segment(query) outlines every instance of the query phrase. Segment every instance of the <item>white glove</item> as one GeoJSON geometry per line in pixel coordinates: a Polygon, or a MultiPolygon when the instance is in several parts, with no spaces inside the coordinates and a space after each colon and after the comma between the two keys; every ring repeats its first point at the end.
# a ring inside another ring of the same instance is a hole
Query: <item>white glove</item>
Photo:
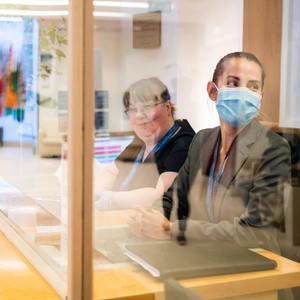
{"type": "Polygon", "coordinates": [[[102,191],[96,195],[98,196],[97,199],[100,195],[100,199],[96,201],[95,202],[95,207],[96,211],[102,211],[117,210],[118,208],[115,204],[113,198],[114,192],[110,191],[102,191]]]}

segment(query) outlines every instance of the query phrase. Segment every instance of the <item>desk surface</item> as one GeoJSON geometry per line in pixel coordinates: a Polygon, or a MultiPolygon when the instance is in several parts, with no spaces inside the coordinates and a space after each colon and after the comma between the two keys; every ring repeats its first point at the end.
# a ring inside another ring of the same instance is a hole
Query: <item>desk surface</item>
{"type": "MultiPolygon", "coordinates": [[[[217,276],[184,280],[180,281],[183,286],[191,288],[199,294],[205,299],[218,299],[226,297],[233,297],[242,295],[262,293],[274,290],[287,288],[300,285],[300,264],[294,262],[267,251],[259,251],[260,254],[277,261],[278,267],[274,270],[217,276]]],[[[124,298],[132,296],[155,294],[157,298],[162,299],[163,289],[163,284],[154,278],[140,267],[136,265],[129,265],[123,267],[104,270],[95,270],[94,277],[94,286],[96,299],[103,299],[124,298]]]]}
{"type": "MultiPolygon", "coordinates": [[[[277,268],[273,270],[236,274],[181,280],[180,283],[184,286],[190,288],[205,299],[236,299],[250,300],[261,299],[277,299],[277,290],[298,286],[300,285],[300,264],[265,250],[261,250],[259,253],[277,262],[277,268]]],[[[117,268],[117,267],[109,269],[97,269],[94,273],[94,289],[95,299],[136,299],[141,300],[160,299],[164,299],[163,290],[163,283],[154,278],[140,266],[133,264],[117,268]]],[[[97,212],[95,216],[95,224],[98,228],[104,226],[125,224],[128,216],[132,211],[128,211],[108,212],[97,212]]]]}
{"type": "MultiPolygon", "coordinates": [[[[278,266],[275,270],[218,276],[185,280],[181,280],[182,285],[193,289],[205,299],[223,299],[226,295],[226,300],[230,298],[247,300],[262,299],[252,295],[260,293],[264,294],[274,291],[271,296],[263,299],[276,299],[276,290],[300,285],[300,264],[294,262],[267,251],[261,251],[260,254],[277,261],[278,266]]],[[[95,299],[107,299],[140,300],[163,299],[163,284],[155,279],[138,265],[130,264],[120,266],[112,264],[95,268],[94,275],[94,293],[95,299]]],[[[4,236],[0,232],[0,245],[1,249],[0,264],[0,299],[37,299],[50,300],[59,299],[58,295],[4,236]]],[[[103,227],[124,224],[130,211],[120,211],[118,212],[101,212],[95,214],[95,227],[103,227]]],[[[46,225],[56,225],[61,224],[57,219],[38,210],[33,213],[29,209],[28,218],[22,220],[21,228],[25,229],[31,228],[34,222],[27,223],[28,220],[37,220],[46,225]]],[[[16,201],[10,201],[12,197],[7,197],[7,204],[3,200],[1,209],[8,211],[13,203],[15,207],[20,207],[18,201],[22,202],[25,207],[31,207],[33,201],[25,197],[16,201]]]]}
{"type": "MultiPolygon", "coordinates": [[[[184,280],[180,281],[183,286],[188,287],[200,294],[206,299],[219,299],[225,297],[243,296],[244,300],[247,294],[254,294],[267,292],[278,289],[286,288],[299,285],[300,281],[300,264],[294,262],[267,251],[261,251],[260,254],[277,261],[278,266],[275,270],[218,276],[209,277],[184,280]]],[[[57,294],[5,237],[1,232],[0,235],[0,245],[1,249],[0,264],[0,277],[1,287],[0,298],[8,300],[18,299],[45,300],[53,300],[60,299],[57,294]]],[[[140,267],[137,265],[128,265],[120,267],[112,266],[111,268],[94,270],[94,291],[95,299],[137,299],[142,300],[159,299],[163,299],[163,284],[155,279],[140,267]]],[[[250,299],[255,299],[252,295],[250,299]]]]}

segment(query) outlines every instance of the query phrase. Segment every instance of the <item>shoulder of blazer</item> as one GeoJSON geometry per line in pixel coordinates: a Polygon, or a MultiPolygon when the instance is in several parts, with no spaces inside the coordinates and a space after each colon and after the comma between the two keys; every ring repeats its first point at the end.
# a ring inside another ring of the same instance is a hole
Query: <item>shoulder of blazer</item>
{"type": "Polygon", "coordinates": [[[220,129],[219,125],[218,127],[203,129],[198,132],[197,133],[195,137],[195,139],[201,140],[204,139],[208,138],[213,134],[219,131],[220,129]]]}
{"type": "Polygon", "coordinates": [[[202,148],[203,145],[207,142],[208,142],[211,137],[217,135],[220,129],[219,125],[218,127],[205,129],[199,131],[194,138],[193,142],[194,146],[196,146],[202,148]]]}
{"type": "MultiPolygon", "coordinates": [[[[208,152],[206,153],[211,153],[213,146],[214,148],[215,142],[216,140],[220,130],[220,126],[215,128],[211,128],[202,130],[197,133],[192,142],[190,146],[189,153],[189,158],[193,157],[193,159],[200,159],[201,153],[208,152]]],[[[196,166],[196,164],[193,165],[196,166]]]]}
{"type": "Polygon", "coordinates": [[[247,137],[246,138],[248,141],[249,144],[253,138],[257,143],[270,143],[276,145],[284,144],[288,144],[288,143],[285,138],[284,138],[269,128],[263,125],[255,119],[254,119],[251,125],[251,129],[250,129],[247,137]],[[249,137],[252,135],[250,139],[249,137]]]}

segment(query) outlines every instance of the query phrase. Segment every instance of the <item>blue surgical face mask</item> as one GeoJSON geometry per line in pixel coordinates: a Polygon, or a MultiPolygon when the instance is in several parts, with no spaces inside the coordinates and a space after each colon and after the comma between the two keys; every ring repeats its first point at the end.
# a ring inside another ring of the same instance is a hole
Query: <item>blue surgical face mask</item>
{"type": "Polygon", "coordinates": [[[253,120],[257,113],[260,106],[262,96],[260,94],[256,93],[245,87],[229,88],[221,88],[219,89],[215,86],[218,91],[218,97],[216,107],[219,115],[221,119],[233,127],[242,127],[247,125],[253,120]]]}

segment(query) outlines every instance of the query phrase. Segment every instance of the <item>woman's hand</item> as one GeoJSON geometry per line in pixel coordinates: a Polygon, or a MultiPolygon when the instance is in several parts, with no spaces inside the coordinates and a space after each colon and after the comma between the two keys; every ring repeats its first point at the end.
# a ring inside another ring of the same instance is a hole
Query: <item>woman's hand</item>
{"type": "Polygon", "coordinates": [[[139,236],[148,236],[157,239],[170,239],[170,232],[172,224],[169,220],[162,215],[159,211],[153,210],[150,206],[145,209],[139,206],[134,210],[136,210],[135,214],[130,215],[127,222],[131,231],[135,234],[139,236]]]}
{"type": "Polygon", "coordinates": [[[130,214],[127,219],[127,223],[129,226],[130,231],[137,236],[142,237],[145,235],[142,232],[142,214],[136,211],[135,212],[130,214]]]}

